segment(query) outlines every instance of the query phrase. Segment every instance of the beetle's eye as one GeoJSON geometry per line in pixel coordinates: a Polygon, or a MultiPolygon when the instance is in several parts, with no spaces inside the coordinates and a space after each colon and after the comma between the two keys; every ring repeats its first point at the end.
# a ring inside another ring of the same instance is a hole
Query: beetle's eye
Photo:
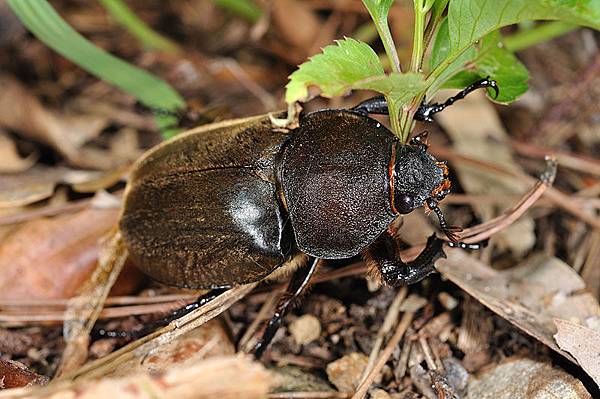
{"type": "Polygon", "coordinates": [[[412,195],[404,193],[399,193],[396,197],[394,203],[395,209],[401,214],[406,214],[411,212],[414,208],[414,199],[412,195]]]}

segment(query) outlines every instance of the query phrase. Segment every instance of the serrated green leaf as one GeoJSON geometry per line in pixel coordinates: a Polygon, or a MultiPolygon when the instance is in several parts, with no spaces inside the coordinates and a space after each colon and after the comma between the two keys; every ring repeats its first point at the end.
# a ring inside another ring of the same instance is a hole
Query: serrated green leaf
{"type": "MultiPolygon", "coordinates": [[[[108,53],[90,42],[72,28],[61,18],[46,0],[8,0],[8,4],[24,25],[40,40],[63,56],[99,78],[113,84],[148,106],[171,110],[181,109],[185,106],[184,100],[169,84],[155,76],[120,59],[108,53]]],[[[156,117],[159,127],[171,126],[176,120],[172,117],[156,117]]]]}
{"type": "Polygon", "coordinates": [[[560,20],[594,28],[600,30],[600,0],[454,0],[450,3],[448,12],[449,22],[449,28],[453,53],[459,52],[489,33],[505,26],[530,20],[560,20]]]}
{"type": "Polygon", "coordinates": [[[425,83],[423,74],[413,73],[392,73],[392,74],[368,79],[363,81],[356,82],[352,88],[371,90],[384,94],[388,98],[392,98],[396,105],[400,106],[409,103],[414,97],[425,89],[425,83]]]}
{"type": "MultiPolygon", "coordinates": [[[[496,80],[500,89],[500,95],[493,100],[502,103],[510,103],[526,92],[528,88],[529,73],[523,64],[517,59],[515,55],[502,46],[501,37],[497,31],[488,35],[466,51],[447,68],[444,74],[445,82],[442,87],[462,89],[476,80],[487,77],[496,80]]],[[[440,64],[450,50],[449,38],[447,34],[447,24],[443,23],[434,44],[431,61],[434,67],[440,64]]]]}
{"type": "MultiPolygon", "coordinates": [[[[441,23],[433,43],[430,61],[430,68],[433,70],[441,65],[444,61],[448,60],[451,53],[451,46],[448,25],[448,18],[446,17],[441,23]]],[[[457,58],[444,67],[444,69],[438,80],[440,82],[445,82],[454,75],[464,69],[467,64],[477,56],[477,51],[474,45],[465,51],[457,58]]],[[[430,97],[433,93],[428,93],[430,97]]],[[[435,87],[436,91],[439,88],[435,87]]]]}
{"type": "MultiPolygon", "coordinates": [[[[448,66],[439,81],[444,81],[442,87],[462,89],[468,85],[481,78],[489,77],[497,81],[500,93],[494,100],[501,103],[508,103],[513,101],[528,90],[529,73],[523,64],[517,59],[515,55],[502,46],[501,37],[498,32],[493,32],[468,49],[457,59],[448,66]]],[[[447,20],[445,20],[440,27],[432,49],[431,62],[433,69],[442,63],[447,57],[451,49],[447,20]]]]}
{"type": "Polygon", "coordinates": [[[377,76],[385,76],[383,68],[377,55],[368,44],[349,38],[335,42],[338,44],[326,46],[321,54],[314,55],[309,61],[302,64],[295,72],[290,75],[290,82],[286,85],[286,103],[305,100],[308,94],[308,87],[314,85],[319,87],[323,96],[330,97],[343,94],[353,88],[355,83],[377,76]]]}
{"type": "Polygon", "coordinates": [[[443,87],[461,89],[479,79],[489,77],[493,79],[497,82],[499,89],[499,95],[493,100],[500,103],[510,103],[526,92],[528,88],[529,73],[525,66],[521,63],[513,53],[505,49],[502,45],[500,34],[498,32],[494,32],[482,40],[482,51],[475,59],[470,62],[468,70],[461,72],[450,79],[445,83],[443,87]]]}

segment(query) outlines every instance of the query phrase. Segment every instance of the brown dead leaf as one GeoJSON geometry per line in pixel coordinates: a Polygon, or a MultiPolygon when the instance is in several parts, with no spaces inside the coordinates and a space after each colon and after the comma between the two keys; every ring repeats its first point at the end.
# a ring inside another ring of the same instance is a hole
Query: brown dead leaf
{"type": "Polygon", "coordinates": [[[78,170],[62,167],[48,167],[37,165],[24,172],[13,174],[0,174],[0,208],[10,208],[28,205],[52,197],[58,184],[70,184],[75,191],[88,193],[111,187],[122,178],[128,169],[128,165],[122,165],[108,171],[96,171],[78,170]]]}
{"type": "Polygon", "coordinates": [[[572,356],[557,346],[553,337],[556,331],[553,321],[554,317],[567,314],[572,318],[577,319],[583,323],[590,323],[600,318],[600,307],[595,299],[588,293],[579,292],[585,286],[579,275],[570,267],[558,259],[542,254],[531,257],[518,266],[504,271],[497,271],[462,251],[447,250],[448,259],[438,260],[437,269],[446,277],[491,310],[571,361],[575,362],[572,356]]]}
{"type": "Polygon", "coordinates": [[[223,326],[219,320],[213,319],[205,324],[184,334],[173,341],[155,348],[146,354],[139,354],[128,361],[117,366],[107,377],[118,377],[145,372],[151,372],[155,373],[162,372],[177,366],[189,366],[198,363],[207,358],[219,356],[227,356],[235,354],[235,348],[223,326]]]}
{"type": "Polygon", "coordinates": [[[94,152],[81,154],[80,148],[91,139],[97,137],[107,125],[107,119],[95,115],[61,116],[46,109],[35,96],[29,93],[27,89],[12,77],[3,74],[0,78],[0,126],[13,131],[22,136],[48,145],[54,148],[72,164],[82,167],[98,169],[106,169],[105,160],[101,157],[94,156],[94,152]]]}
{"type": "Polygon", "coordinates": [[[15,361],[0,359],[0,390],[37,385],[44,385],[49,379],[31,371],[24,365],[15,361]]]}
{"type": "Polygon", "coordinates": [[[558,332],[554,337],[559,347],[573,355],[579,364],[596,383],[600,388],[600,332],[594,330],[568,320],[556,319],[554,321],[558,332]]]}
{"type": "Polygon", "coordinates": [[[96,209],[90,208],[76,213],[49,218],[38,219],[24,224],[3,240],[0,246],[0,299],[21,298],[38,299],[47,298],[67,298],[73,296],[78,288],[92,272],[98,257],[100,238],[116,225],[118,217],[118,209],[96,209]]]}
{"type": "Polygon", "coordinates": [[[321,23],[319,19],[305,3],[294,0],[278,0],[272,2],[272,16],[274,24],[284,41],[291,45],[307,52],[312,46],[321,28],[321,23]]]}
{"type": "Polygon", "coordinates": [[[33,166],[37,159],[37,153],[32,153],[23,159],[19,154],[15,142],[12,140],[0,129],[0,158],[2,161],[0,164],[0,173],[13,173],[25,171],[33,166]]]}
{"type": "Polygon", "coordinates": [[[34,399],[65,399],[69,398],[90,399],[118,398],[125,399],[143,398],[184,399],[235,399],[239,398],[252,399],[258,399],[265,398],[273,381],[272,377],[260,363],[252,361],[249,357],[235,356],[208,359],[190,366],[172,368],[163,373],[142,373],[122,378],[106,378],[99,380],[65,381],[52,384],[46,387],[9,390],[0,393],[0,398],[19,397],[34,399]]]}

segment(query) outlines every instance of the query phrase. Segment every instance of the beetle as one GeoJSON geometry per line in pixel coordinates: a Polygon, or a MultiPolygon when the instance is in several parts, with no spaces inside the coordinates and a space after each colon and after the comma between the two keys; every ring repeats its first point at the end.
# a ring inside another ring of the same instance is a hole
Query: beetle
{"type": "MultiPolygon", "coordinates": [[[[418,135],[406,145],[369,114],[387,114],[387,105],[382,97],[375,97],[349,109],[335,109],[316,111],[301,117],[299,127],[288,133],[273,129],[268,117],[257,117],[210,125],[175,137],[148,151],[135,165],[126,189],[120,227],[130,257],[144,273],[163,284],[194,289],[213,289],[212,293],[198,300],[196,307],[230,287],[263,280],[295,269],[287,289],[255,350],[255,356],[260,357],[295,298],[305,291],[321,259],[342,259],[360,255],[377,271],[384,283],[394,287],[418,282],[434,271],[434,262],[444,255],[442,248],[444,241],[432,235],[423,251],[413,262],[404,263],[399,255],[399,244],[389,227],[395,219],[420,207],[435,211],[441,228],[455,246],[461,246],[454,234],[459,229],[448,226],[438,206],[451,189],[447,166],[429,154],[425,134],[418,135]]],[[[499,90],[493,80],[482,78],[442,104],[422,104],[414,118],[429,122],[432,116],[479,87],[499,90]]]]}

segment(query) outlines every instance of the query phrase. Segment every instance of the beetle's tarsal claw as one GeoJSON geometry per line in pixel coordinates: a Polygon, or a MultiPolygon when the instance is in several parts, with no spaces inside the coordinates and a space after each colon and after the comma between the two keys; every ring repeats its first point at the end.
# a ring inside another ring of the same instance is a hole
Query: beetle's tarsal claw
{"type": "Polygon", "coordinates": [[[488,244],[488,240],[486,240],[476,243],[453,242],[448,242],[447,245],[452,248],[459,248],[469,250],[479,250],[487,246],[488,244]]]}

